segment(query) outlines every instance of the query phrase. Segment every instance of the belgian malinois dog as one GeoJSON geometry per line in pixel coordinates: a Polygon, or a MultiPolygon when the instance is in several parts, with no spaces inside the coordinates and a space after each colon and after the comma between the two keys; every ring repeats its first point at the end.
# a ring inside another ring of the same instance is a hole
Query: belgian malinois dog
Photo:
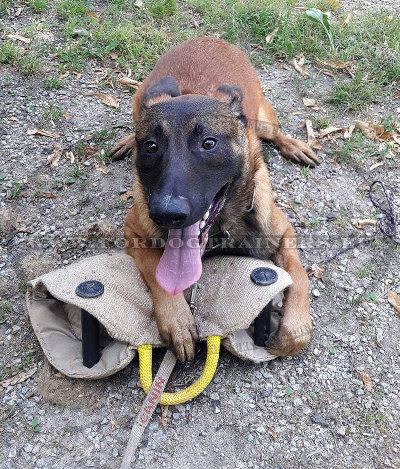
{"type": "Polygon", "coordinates": [[[211,253],[245,255],[272,260],[291,275],[293,283],[285,293],[279,332],[267,344],[269,351],[282,356],[293,355],[308,343],[312,329],[309,308],[308,277],[299,260],[293,228],[281,210],[274,204],[268,170],[263,157],[260,139],[272,141],[284,157],[294,162],[313,166],[319,161],[313,151],[304,143],[281,133],[275,113],[270,103],[264,98],[256,71],[239,48],[219,39],[199,38],[182,43],[161,57],[135,94],[133,114],[137,134],[124,137],[111,151],[115,159],[132,152],[135,161],[134,203],[125,220],[125,237],[128,253],[132,255],[152,294],[155,318],[161,335],[167,344],[172,345],[177,356],[182,361],[192,358],[197,334],[192,314],[182,292],[199,279],[202,269],[202,256],[211,253]],[[166,240],[165,248],[149,248],[155,238],[166,240]]]}

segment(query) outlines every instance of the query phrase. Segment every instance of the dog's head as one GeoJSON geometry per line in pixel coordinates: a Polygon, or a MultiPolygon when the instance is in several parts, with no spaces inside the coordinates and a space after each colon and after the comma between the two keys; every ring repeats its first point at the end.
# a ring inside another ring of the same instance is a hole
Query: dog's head
{"type": "Polygon", "coordinates": [[[136,166],[139,178],[147,197],[150,217],[157,225],[186,239],[190,235],[190,242],[196,243],[194,238],[198,238],[201,251],[207,241],[208,231],[220,212],[230,188],[241,173],[247,152],[246,119],[242,112],[242,92],[237,86],[222,85],[212,97],[196,95],[181,95],[178,84],[173,77],[167,77],[147,88],[143,96],[136,131],[136,166]]]}

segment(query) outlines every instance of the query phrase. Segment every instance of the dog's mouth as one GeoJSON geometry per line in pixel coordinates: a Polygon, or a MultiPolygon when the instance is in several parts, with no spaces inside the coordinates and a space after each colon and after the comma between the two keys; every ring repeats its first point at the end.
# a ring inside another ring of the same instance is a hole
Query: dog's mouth
{"type": "Polygon", "coordinates": [[[202,271],[202,265],[201,258],[205,250],[208,239],[208,232],[220,213],[224,205],[229,187],[229,183],[219,190],[209,208],[200,220],[193,224],[182,229],[170,229],[168,232],[168,237],[163,253],[156,270],[156,280],[161,287],[170,294],[175,295],[189,287],[200,278],[202,271]]]}
{"type": "Polygon", "coordinates": [[[199,235],[199,243],[202,256],[203,255],[207,244],[208,238],[208,233],[211,227],[215,221],[222,209],[224,205],[226,200],[226,195],[229,187],[229,183],[220,189],[216,195],[212,203],[207,211],[203,216],[200,222],[199,227],[200,230],[199,235]]]}

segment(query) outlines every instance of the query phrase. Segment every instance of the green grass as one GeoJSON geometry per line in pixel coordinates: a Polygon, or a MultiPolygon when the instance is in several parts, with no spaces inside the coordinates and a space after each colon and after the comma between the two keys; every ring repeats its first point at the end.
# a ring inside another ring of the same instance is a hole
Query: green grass
{"type": "Polygon", "coordinates": [[[63,110],[52,103],[50,103],[44,107],[42,112],[43,116],[44,119],[50,121],[56,121],[60,120],[64,112],[63,110]]]}
{"type": "Polygon", "coordinates": [[[90,5],[88,1],[72,0],[66,0],[64,1],[58,1],[56,4],[56,11],[59,16],[64,20],[68,19],[72,17],[83,17],[86,15],[86,11],[90,9],[90,5]]]}
{"type": "Polygon", "coordinates": [[[145,3],[148,5],[150,14],[155,18],[160,19],[167,18],[174,15],[177,11],[177,4],[176,0],[151,0],[145,3]]]}
{"type": "Polygon", "coordinates": [[[44,89],[49,90],[57,90],[62,88],[63,86],[63,81],[60,80],[55,76],[52,77],[43,81],[42,85],[44,89]]]}
{"type": "Polygon", "coordinates": [[[29,0],[29,4],[32,9],[34,12],[35,13],[43,13],[48,7],[48,2],[44,0],[29,0]]]}
{"type": "Polygon", "coordinates": [[[11,303],[9,302],[5,302],[0,308],[0,325],[6,322],[11,311],[11,303]]]}
{"type": "Polygon", "coordinates": [[[39,69],[40,61],[38,57],[33,53],[26,52],[11,41],[4,41],[0,46],[0,64],[8,64],[14,66],[22,74],[27,76],[32,75],[39,69]]]}
{"type": "Polygon", "coordinates": [[[358,168],[364,161],[376,156],[381,160],[385,158],[385,156],[391,147],[387,143],[384,149],[381,148],[381,144],[379,142],[370,140],[364,137],[361,132],[355,131],[349,140],[341,147],[339,151],[333,151],[337,154],[336,159],[340,164],[348,164],[358,168]]]}
{"type": "MultiPolygon", "coordinates": [[[[55,51],[48,47],[42,59],[54,71],[58,61],[61,70],[82,71],[92,58],[98,63],[132,70],[132,77],[140,80],[149,72],[160,55],[174,45],[191,37],[205,35],[218,36],[244,48],[255,65],[263,66],[278,60],[290,61],[295,55],[304,54],[307,63],[321,66],[319,60],[351,62],[354,78],[338,72],[336,82],[328,100],[336,107],[343,110],[356,111],[385,96],[392,96],[400,85],[400,15],[389,14],[384,11],[354,15],[347,26],[342,24],[347,12],[340,8],[334,9],[335,2],[321,1],[306,1],[301,6],[332,10],[331,31],[335,47],[331,49],[329,39],[320,25],[309,20],[302,9],[295,8],[299,1],[263,0],[143,0],[143,5],[139,9],[135,4],[135,0],[111,0],[103,5],[101,10],[87,0],[57,0],[53,2],[42,0],[29,0],[29,4],[34,11],[41,13],[54,9],[58,17],[57,30],[51,32],[61,35],[63,41],[59,47],[57,60],[45,55],[55,51]],[[267,44],[264,38],[278,26],[278,30],[272,42],[267,44]],[[85,29],[88,34],[77,38],[73,32],[75,28],[85,29]]],[[[1,62],[15,65],[23,74],[32,74],[39,69],[38,53],[23,51],[0,51],[1,62]]],[[[0,0],[0,14],[6,14],[12,3],[8,0],[0,0]]],[[[11,48],[10,44],[5,41],[0,48],[11,48]]],[[[305,90],[312,79],[303,80],[305,90]]],[[[39,42],[35,35],[31,50],[36,50],[34,43],[39,42]]]]}
{"type": "Polygon", "coordinates": [[[380,86],[376,83],[367,80],[367,78],[361,71],[357,71],[354,78],[348,82],[343,81],[343,79],[338,79],[335,83],[334,87],[328,100],[328,102],[340,108],[350,111],[358,111],[365,107],[366,103],[377,102],[382,96],[380,86]]]}

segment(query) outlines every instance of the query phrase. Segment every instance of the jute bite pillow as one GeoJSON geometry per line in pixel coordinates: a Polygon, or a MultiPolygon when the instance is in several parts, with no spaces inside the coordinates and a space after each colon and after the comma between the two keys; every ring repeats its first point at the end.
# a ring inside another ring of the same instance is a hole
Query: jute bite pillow
{"type": "MultiPolygon", "coordinates": [[[[158,347],[164,346],[153,317],[153,306],[150,292],[132,258],[123,252],[113,252],[84,259],[67,267],[49,273],[30,281],[27,296],[27,306],[32,325],[46,356],[54,367],[68,376],[82,378],[101,378],[112,374],[125,367],[133,358],[139,345],[148,344],[158,347]],[[82,365],[80,314],[82,307],[102,323],[102,351],[100,361],[90,369],[82,365]],[[80,298],[74,291],[81,282],[95,279],[104,285],[104,293],[96,298],[80,298]]],[[[263,308],[273,299],[278,299],[285,288],[292,283],[288,273],[275,266],[270,262],[246,257],[220,256],[205,260],[196,300],[195,320],[201,340],[213,335],[224,337],[223,344],[228,350],[244,359],[260,362],[274,358],[262,347],[255,346],[251,336],[251,324],[263,308]],[[258,267],[269,267],[278,273],[276,282],[267,286],[258,286],[250,280],[250,273],[258,267]]],[[[189,300],[190,294],[189,288],[184,294],[189,300]]]]}

